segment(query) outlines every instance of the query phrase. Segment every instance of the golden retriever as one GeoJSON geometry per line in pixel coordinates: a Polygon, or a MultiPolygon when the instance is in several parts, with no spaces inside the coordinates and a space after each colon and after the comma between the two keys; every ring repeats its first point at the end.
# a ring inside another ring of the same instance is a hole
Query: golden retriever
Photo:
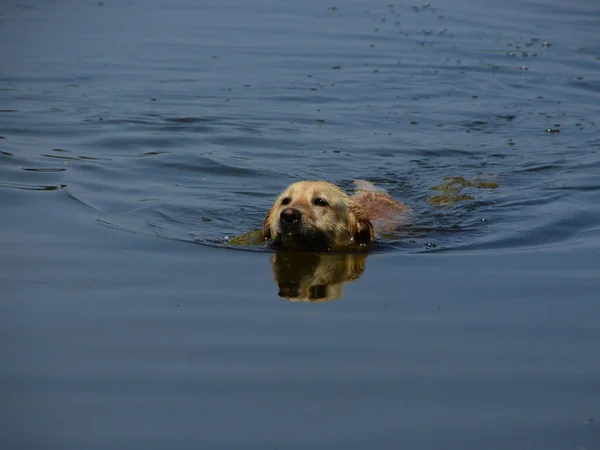
{"type": "Polygon", "coordinates": [[[300,181],[289,186],[277,199],[265,218],[262,230],[262,239],[270,239],[275,247],[281,249],[309,250],[322,251],[369,244],[374,241],[377,232],[393,230],[399,226],[409,214],[409,208],[364,180],[356,180],[357,192],[351,196],[334,184],[324,181],[300,181]]]}

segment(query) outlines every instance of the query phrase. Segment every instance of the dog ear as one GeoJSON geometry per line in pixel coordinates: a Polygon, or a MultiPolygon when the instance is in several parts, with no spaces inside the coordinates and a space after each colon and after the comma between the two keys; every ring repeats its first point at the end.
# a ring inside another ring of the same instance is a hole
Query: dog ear
{"type": "Polygon", "coordinates": [[[263,223],[262,232],[262,237],[264,240],[268,240],[272,238],[271,226],[270,225],[272,217],[271,217],[273,214],[275,209],[275,205],[273,205],[267,214],[263,223]]]}
{"type": "Polygon", "coordinates": [[[359,204],[351,200],[349,206],[350,219],[349,222],[349,230],[356,243],[368,243],[374,241],[374,229],[371,222],[359,204]]]}

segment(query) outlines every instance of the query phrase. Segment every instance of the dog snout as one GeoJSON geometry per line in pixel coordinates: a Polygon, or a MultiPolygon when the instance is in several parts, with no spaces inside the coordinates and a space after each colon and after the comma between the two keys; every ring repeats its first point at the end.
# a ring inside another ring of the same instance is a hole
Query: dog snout
{"type": "Polygon", "coordinates": [[[297,209],[293,208],[286,208],[280,213],[280,218],[281,222],[287,225],[291,225],[296,224],[301,220],[302,216],[301,212],[297,209]]]}

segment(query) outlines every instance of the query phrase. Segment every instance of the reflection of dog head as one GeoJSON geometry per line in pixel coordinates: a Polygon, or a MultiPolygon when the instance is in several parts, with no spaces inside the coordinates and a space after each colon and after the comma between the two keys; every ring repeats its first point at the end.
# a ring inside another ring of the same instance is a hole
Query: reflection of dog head
{"type": "Polygon", "coordinates": [[[265,239],[277,239],[281,247],[288,248],[319,250],[326,250],[333,247],[341,247],[353,244],[368,243],[374,241],[374,232],[372,224],[360,205],[342,190],[333,184],[323,181],[302,181],[293,184],[286,189],[275,202],[265,219],[262,232],[265,239]]]}
{"type": "Polygon", "coordinates": [[[343,286],[359,278],[364,271],[367,254],[325,254],[309,253],[279,252],[271,259],[274,278],[279,287],[278,295],[292,301],[319,302],[341,298],[343,294],[343,286]]]}

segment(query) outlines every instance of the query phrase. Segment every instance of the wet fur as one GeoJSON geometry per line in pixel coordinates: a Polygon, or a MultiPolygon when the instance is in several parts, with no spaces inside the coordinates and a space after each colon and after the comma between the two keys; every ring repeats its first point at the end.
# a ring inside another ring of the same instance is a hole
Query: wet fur
{"type": "Polygon", "coordinates": [[[273,245],[277,248],[308,250],[326,250],[351,246],[357,244],[367,244],[374,241],[376,232],[381,228],[396,227],[401,222],[400,218],[408,213],[408,208],[382,191],[376,189],[371,183],[357,179],[358,192],[352,197],[335,185],[325,181],[303,181],[292,184],[278,197],[265,218],[262,230],[263,239],[273,239],[273,245]],[[281,211],[289,207],[301,212],[302,218],[297,229],[292,233],[283,231],[280,222],[281,211]],[[315,204],[316,199],[323,199],[327,205],[321,206],[315,204]],[[289,202],[282,205],[284,199],[289,202]]]}

